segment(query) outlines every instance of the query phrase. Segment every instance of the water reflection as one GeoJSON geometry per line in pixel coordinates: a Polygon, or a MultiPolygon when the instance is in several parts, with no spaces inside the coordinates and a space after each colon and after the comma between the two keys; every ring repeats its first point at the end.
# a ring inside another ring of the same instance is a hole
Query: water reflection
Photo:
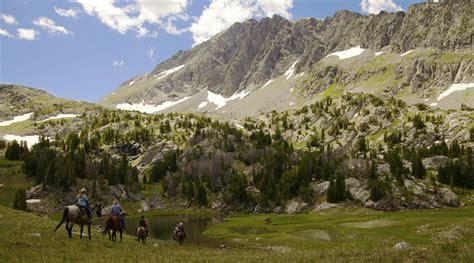
{"type": "MultiPolygon", "coordinates": [[[[205,236],[203,233],[211,225],[220,223],[224,220],[220,216],[198,215],[181,215],[177,216],[160,216],[149,218],[147,218],[150,228],[150,238],[154,238],[166,241],[172,241],[173,231],[177,223],[183,222],[187,236],[184,244],[190,243],[199,246],[209,246],[216,247],[220,246],[223,242],[219,240],[205,236]]],[[[127,228],[126,234],[135,235],[135,231],[138,224],[138,219],[131,220],[127,218],[126,222],[127,228]]]]}

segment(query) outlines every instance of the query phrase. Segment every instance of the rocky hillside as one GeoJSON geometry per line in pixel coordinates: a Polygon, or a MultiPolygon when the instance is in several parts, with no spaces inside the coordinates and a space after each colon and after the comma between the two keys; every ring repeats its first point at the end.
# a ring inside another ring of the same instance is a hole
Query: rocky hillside
{"type": "Polygon", "coordinates": [[[395,98],[384,100],[372,95],[348,93],[334,98],[327,98],[296,110],[265,113],[256,118],[249,117],[239,122],[230,123],[195,114],[176,113],[151,115],[125,111],[90,108],[71,122],[53,120],[31,125],[34,133],[54,139],[53,143],[43,142],[24,156],[28,174],[44,185],[33,196],[43,199],[49,194],[48,188],[63,190],[66,182],[68,190],[84,185],[103,196],[132,200],[141,199],[139,195],[121,197],[122,189],[128,194],[143,190],[142,210],[155,207],[184,208],[193,206],[225,211],[284,212],[293,213],[306,209],[324,209],[338,203],[355,203],[378,210],[398,210],[462,205],[454,190],[474,187],[474,174],[472,170],[472,149],[474,141],[473,110],[467,107],[454,111],[434,109],[422,104],[411,106],[395,98]],[[332,196],[334,185],[346,190],[337,190],[337,197],[332,196]],[[64,170],[64,163],[75,169],[64,170]],[[57,168],[43,170],[42,166],[57,168]]]}
{"type": "MultiPolygon", "coordinates": [[[[360,46],[362,52],[351,57],[362,67],[366,66],[358,61],[383,51],[386,56],[399,56],[391,61],[396,64],[404,57],[399,55],[415,49],[421,52],[426,49],[451,56],[462,56],[467,53],[472,54],[473,48],[472,38],[474,25],[473,2],[468,0],[452,1],[448,4],[432,4],[424,3],[411,6],[407,12],[385,13],[367,16],[347,11],[339,11],[332,17],[321,20],[311,18],[294,21],[289,21],[281,17],[265,18],[260,21],[251,20],[243,23],[237,23],[211,39],[189,50],[179,52],[159,65],[149,73],[126,81],[114,92],[100,101],[102,105],[127,109],[137,109],[148,113],[168,111],[200,112],[228,116],[237,115],[243,112],[247,115],[255,115],[275,105],[282,105],[279,109],[289,109],[298,103],[291,90],[301,73],[321,70],[319,62],[328,55],[360,46]],[[259,99],[268,93],[276,93],[280,96],[263,100],[259,99]],[[269,92],[261,91],[265,87],[269,92]]],[[[450,85],[461,83],[473,83],[472,56],[468,56],[458,60],[454,64],[450,61],[425,59],[420,62],[412,61],[402,68],[398,66],[376,69],[388,74],[408,75],[401,85],[394,89],[387,87],[389,93],[396,94],[400,88],[408,87],[414,91],[414,97],[423,99],[429,95],[436,96],[433,92],[448,89],[450,85]],[[420,83],[442,72],[443,83],[430,82],[420,83]]],[[[365,80],[380,72],[365,72],[361,79],[365,80]]],[[[313,87],[314,91],[330,89],[330,85],[313,87]]],[[[322,76],[318,81],[325,81],[326,76],[322,76]]],[[[451,105],[447,106],[459,107],[461,104],[451,105]]]]}

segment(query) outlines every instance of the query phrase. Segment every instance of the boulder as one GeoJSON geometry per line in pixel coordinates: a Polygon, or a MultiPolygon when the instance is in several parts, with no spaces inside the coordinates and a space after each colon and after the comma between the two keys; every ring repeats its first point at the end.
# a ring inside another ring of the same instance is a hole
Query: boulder
{"type": "Polygon", "coordinates": [[[442,204],[452,207],[458,207],[460,206],[460,202],[458,199],[456,194],[450,189],[446,187],[442,187],[442,188],[437,189],[439,200],[442,204]]]}
{"type": "Polygon", "coordinates": [[[306,207],[307,205],[307,204],[303,202],[299,202],[298,200],[294,199],[290,201],[286,207],[285,211],[289,214],[294,214],[300,211],[306,207]]]}
{"type": "Polygon", "coordinates": [[[398,243],[393,246],[393,249],[400,251],[406,250],[411,248],[411,245],[408,243],[404,241],[398,243]]]}
{"type": "Polygon", "coordinates": [[[141,203],[141,212],[148,212],[151,208],[150,203],[146,200],[142,200],[141,203]]]}
{"type": "Polygon", "coordinates": [[[325,196],[328,188],[329,186],[329,181],[324,181],[326,182],[316,183],[318,184],[314,183],[311,184],[311,188],[312,188],[316,196],[325,196]]]}
{"type": "Polygon", "coordinates": [[[40,197],[40,195],[43,190],[43,185],[41,184],[33,186],[31,188],[26,191],[26,198],[29,199],[40,197]]]}
{"type": "Polygon", "coordinates": [[[325,202],[317,206],[314,210],[314,212],[320,212],[324,210],[331,209],[329,208],[341,207],[342,205],[343,204],[338,204],[325,202]]]}
{"type": "Polygon", "coordinates": [[[433,156],[435,157],[426,158],[422,160],[424,167],[428,170],[436,170],[441,166],[443,166],[451,159],[445,156],[433,156]]]}

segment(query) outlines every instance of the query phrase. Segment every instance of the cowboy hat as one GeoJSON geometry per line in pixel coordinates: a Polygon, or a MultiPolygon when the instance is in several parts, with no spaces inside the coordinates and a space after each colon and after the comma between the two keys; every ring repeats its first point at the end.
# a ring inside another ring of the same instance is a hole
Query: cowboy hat
{"type": "Polygon", "coordinates": [[[178,224],[181,226],[183,226],[183,223],[181,222],[178,224]]]}
{"type": "Polygon", "coordinates": [[[80,189],[80,193],[86,192],[86,190],[87,189],[84,188],[80,189]]]}
{"type": "Polygon", "coordinates": [[[117,199],[113,200],[113,204],[117,204],[119,202],[116,200],[117,199]]]}

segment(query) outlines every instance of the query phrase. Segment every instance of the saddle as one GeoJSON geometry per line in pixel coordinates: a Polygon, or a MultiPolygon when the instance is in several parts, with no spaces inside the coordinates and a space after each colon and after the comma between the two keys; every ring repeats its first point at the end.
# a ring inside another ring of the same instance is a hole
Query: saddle
{"type": "Polygon", "coordinates": [[[77,206],[79,209],[82,217],[88,218],[87,217],[87,211],[85,207],[83,206],[81,206],[77,205],[77,206]]]}

